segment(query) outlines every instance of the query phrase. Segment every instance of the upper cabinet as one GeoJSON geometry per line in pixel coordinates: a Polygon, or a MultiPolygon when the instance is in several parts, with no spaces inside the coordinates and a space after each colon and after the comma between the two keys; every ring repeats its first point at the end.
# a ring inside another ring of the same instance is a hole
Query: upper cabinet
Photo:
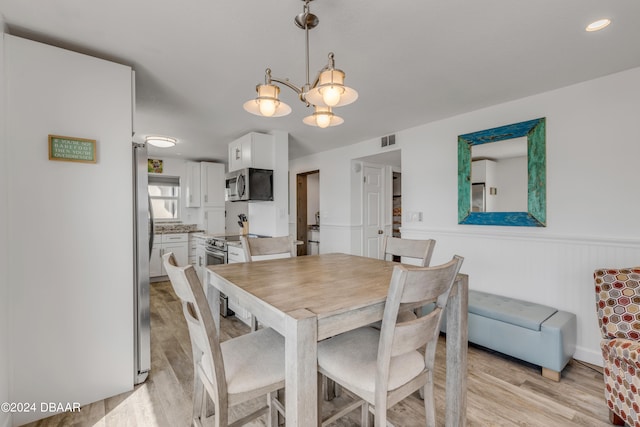
{"type": "Polygon", "coordinates": [[[199,162],[187,162],[187,170],[185,188],[185,207],[201,207],[201,167],[199,162]]]}
{"type": "Polygon", "coordinates": [[[186,166],[185,195],[185,207],[224,207],[225,201],[225,167],[223,163],[201,162],[187,162],[186,166]]]}
{"type": "Polygon", "coordinates": [[[251,168],[274,169],[274,139],[272,135],[252,132],[236,140],[229,144],[229,172],[245,168],[251,168]]]}
{"type": "Polygon", "coordinates": [[[202,196],[201,201],[203,207],[225,207],[225,165],[221,163],[200,162],[201,188],[201,192],[202,196]]]}

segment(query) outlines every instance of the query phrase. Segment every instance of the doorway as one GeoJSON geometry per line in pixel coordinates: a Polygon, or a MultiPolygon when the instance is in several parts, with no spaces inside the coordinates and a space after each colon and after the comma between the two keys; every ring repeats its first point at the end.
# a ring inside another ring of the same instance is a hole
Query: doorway
{"type": "Polygon", "coordinates": [[[391,236],[400,237],[400,229],[402,221],[401,166],[401,150],[395,150],[379,154],[360,158],[354,160],[362,163],[362,173],[361,186],[362,201],[360,205],[362,224],[362,255],[367,257],[382,258],[382,246],[385,236],[391,236]]]}
{"type": "Polygon", "coordinates": [[[297,246],[297,255],[299,256],[319,253],[319,249],[320,241],[319,237],[320,231],[320,204],[319,197],[320,175],[319,170],[315,170],[296,174],[296,239],[304,243],[297,246]]]}

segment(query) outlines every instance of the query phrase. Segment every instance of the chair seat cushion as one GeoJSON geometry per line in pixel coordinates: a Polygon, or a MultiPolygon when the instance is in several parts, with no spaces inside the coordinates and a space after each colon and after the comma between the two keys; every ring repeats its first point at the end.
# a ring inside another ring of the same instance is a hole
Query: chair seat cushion
{"type": "MultiPolygon", "coordinates": [[[[257,389],[283,381],[285,377],[285,362],[284,339],[280,334],[270,328],[265,328],[221,343],[220,345],[222,352],[227,383],[228,393],[234,394],[257,389]]],[[[206,373],[211,378],[210,371],[206,373]]]]}
{"type": "MultiPolygon", "coordinates": [[[[375,387],[376,368],[380,331],[370,327],[365,327],[347,332],[323,341],[318,344],[318,363],[320,370],[325,372],[331,378],[364,397],[373,398],[375,387]]],[[[406,354],[392,358],[391,362],[388,389],[393,390],[405,384],[422,372],[425,368],[424,356],[417,351],[413,351],[406,354]]]]}

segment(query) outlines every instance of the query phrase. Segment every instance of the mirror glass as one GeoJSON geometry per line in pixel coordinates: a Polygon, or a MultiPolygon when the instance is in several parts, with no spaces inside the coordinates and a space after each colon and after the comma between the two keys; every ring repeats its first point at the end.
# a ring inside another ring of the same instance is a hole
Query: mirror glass
{"type": "Polygon", "coordinates": [[[458,222],[462,224],[532,226],[546,226],[546,166],[545,143],[545,118],[527,121],[458,136],[458,222]]]}

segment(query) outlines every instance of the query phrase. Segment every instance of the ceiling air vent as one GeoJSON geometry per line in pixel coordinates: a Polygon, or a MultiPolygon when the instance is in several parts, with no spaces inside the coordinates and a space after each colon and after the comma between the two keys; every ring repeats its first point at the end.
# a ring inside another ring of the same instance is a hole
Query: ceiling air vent
{"type": "Polygon", "coordinates": [[[386,147],[390,146],[395,145],[396,142],[395,137],[395,133],[394,135],[390,135],[382,137],[381,140],[381,147],[386,147]]]}

